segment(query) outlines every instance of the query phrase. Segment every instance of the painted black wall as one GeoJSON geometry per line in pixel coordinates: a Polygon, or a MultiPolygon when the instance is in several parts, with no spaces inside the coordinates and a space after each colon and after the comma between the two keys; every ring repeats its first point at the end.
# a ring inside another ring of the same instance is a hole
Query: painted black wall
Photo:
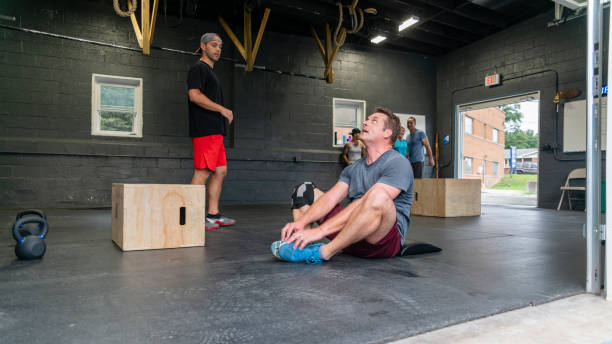
{"type": "MultiPolygon", "coordinates": [[[[192,174],[191,145],[187,133],[186,79],[188,67],[197,60],[197,56],[157,50],[146,56],[139,52],[0,28],[0,201],[0,207],[69,207],[110,206],[111,183],[189,183],[192,174]],[[143,139],[91,137],[91,73],[144,78],[144,116],[143,139]]],[[[325,189],[333,185],[341,169],[338,149],[331,146],[333,97],[367,100],[367,113],[377,106],[384,106],[401,113],[415,113],[429,116],[429,135],[433,134],[436,80],[435,61],[426,56],[347,45],[340,49],[334,64],[336,83],[328,84],[324,81],[261,71],[246,72],[232,62],[221,61],[214,67],[221,80],[228,107],[234,109],[235,119],[231,136],[226,138],[229,172],[221,199],[222,203],[288,203],[290,186],[304,180],[313,180],[325,189]]],[[[130,21],[114,14],[111,1],[11,1],[0,2],[0,14],[17,17],[17,22],[1,22],[9,25],[132,47],[137,47],[130,21]]],[[[313,39],[266,32],[255,64],[295,73],[322,76],[324,66],[313,39]]],[[[187,19],[179,28],[166,26],[160,10],[153,45],[194,52],[204,31],[222,32],[220,25],[187,19]]],[[[237,59],[239,55],[227,37],[222,33],[225,43],[223,57],[237,59]]],[[[178,18],[168,18],[174,25],[178,18]]]]}
{"type": "MultiPolygon", "coordinates": [[[[562,112],[556,113],[556,108],[552,101],[555,95],[555,85],[557,81],[560,90],[572,87],[582,90],[582,100],[586,89],[586,16],[563,24],[559,26],[547,27],[547,23],[553,20],[553,13],[549,12],[449,54],[440,59],[437,65],[437,86],[436,127],[439,132],[460,135],[462,131],[454,132],[455,105],[469,102],[491,99],[533,91],[540,91],[540,147],[557,145],[562,153],[562,135],[563,131],[562,112]],[[502,73],[503,85],[491,88],[483,87],[485,76],[495,72],[502,73]]],[[[552,150],[540,149],[539,157],[540,163],[538,206],[546,208],[555,208],[559,199],[561,186],[572,169],[585,166],[585,154],[554,154],[552,150]]],[[[441,165],[447,165],[441,169],[441,176],[454,177],[455,163],[452,159],[453,146],[447,145],[440,150],[441,165]]]]}

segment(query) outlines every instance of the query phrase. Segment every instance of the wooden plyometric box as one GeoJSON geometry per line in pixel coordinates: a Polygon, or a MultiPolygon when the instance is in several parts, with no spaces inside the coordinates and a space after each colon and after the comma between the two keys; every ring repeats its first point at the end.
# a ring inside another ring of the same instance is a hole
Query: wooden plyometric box
{"type": "Polygon", "coordinates": [[[442,217],[477,216],[481,214],[481,181],[477,179],[415,179],[413,204],[411,210],[411,215],[435,216],[442,217]]]}
{"type": "Polygon", "coordinates": [[[112,184],[112,240],[124,251],[200,246],[205,246],[205,231],[204,218],[205,187],[201,185],[155,184],[112,184]]]}

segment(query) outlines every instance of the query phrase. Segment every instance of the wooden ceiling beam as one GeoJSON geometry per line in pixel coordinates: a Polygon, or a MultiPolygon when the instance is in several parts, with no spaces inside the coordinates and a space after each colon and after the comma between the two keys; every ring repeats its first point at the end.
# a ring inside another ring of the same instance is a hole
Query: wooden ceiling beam
{"type": "Polygon", "coordinates": [[[245,61],[245,71],[252,71],[256,57],[270,13],[270,9],[266,8],[259,28],[256,40],[254,46],[252,39],[252,26],[251,17],[252,9],[245,4],[244,9],[244,16],[243,21],[244,25],[243,30],[244,33],[243,42],[239,40],[227,23],[223,18],[219,16],[218,19],[224,30],[228,35],[245,61]]]}
{"type": "Polygon", "coordinates": [[[150,0],[141,0],[141,11],[140,26],[139,24],[134,11],[132,11],[133,7],[131,0],[128,0],[128,7],[130,11],[130,18],[139,46],[142,50],[144,55],[150,55],[150,48],[153,38],[158,6],[158,0],[154,0],[152,12],[150,8],[150,0]]]}

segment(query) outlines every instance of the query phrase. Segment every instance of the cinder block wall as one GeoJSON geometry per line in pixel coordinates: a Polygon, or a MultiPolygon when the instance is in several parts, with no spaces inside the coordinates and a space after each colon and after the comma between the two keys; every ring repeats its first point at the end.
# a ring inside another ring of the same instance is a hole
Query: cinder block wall
{"type": "MultiPolygon", "coordinates": [[[[551,149],[540,149],[539,163],[540,164],[538,206],[546,208],[554,208],[559,200],[560,193],[559,189],[571,169],[585,166],[584,154],[562,154],[563,134],[562,112],[558,116],[552,101],[555,95],[555,83],[558,82],[559,90],[574,87],[582,91],[582,95],[579,99],[583,99],[586,88],[586,16],[554,27],[547,27],[547,23],[553,19],[553,13],[549,12],[517,25],[446,55],[437,64],[436,128],[441,133],[454,133],[455,106],[459,104],[514,95],[528,91],[540,91],[540,147],[557,145],[561,153],[555,155],[551,149]],[[486,74],[495,72],[502,73],[503,85],[486,89],[483,85],[486,74]]],[[[441,176],[454,177],[453,145],[449,145],[440,150],[441,176]]]]}
{"type": "MultiPolygon", "coordinates": [[[[186,79],[189,65],[198,60],[197,56],[157,50],[145,57],[139,52],[0,28],[0,207],[75,207],[110,206],[111,183],[189,183],[192,174],[191,145],[188,137],[186,79]],[[144,78],[144,116],[143,139],[91,137],[91,73],[144,78]]],[[[435,104],[435,61],[427,56],[389,51],[381,47],[358,47],[347,44],[340,49],[334,64],[336,82],[328,85],[325,81],[260,71],[246,72],[232,62],[224,60],[214,66],[222,84],[227,104],[236,114],[231,136],[226,138],[229,172],[221,199],[222,203],[285,203],[289,202],[288,189],[301,180],[313,180],[325,189],[334,184],[341,169],[339,162],[340,149],[332,147],[332,97],[366,100],[368,113],[376,106],[385,106],[397,112],[428,115],[429,136],[433,135],[435,104]]],[[[25,1],[9,0],[0,2],[0,14],[17,17],[17,22],[1,22],[10,25],[137,48],[130,20],[115,15],[111,1],[25,1]]],[[[289,72],[321,76],[325,68],[313,38],[266,32],[255,64],[289,72]]],[[[178,29],[166,26],[160,10],[153,45],[187,51],[196,51],[200,34],[209,31],[224,32],[218,24],[186,19],[178,29]]],[[[237,60],[239,56],[229,39],[222,33],[225,43],[223,57],[237,60]]],[[[176,23],[178,18],[169,18],[169,22],[176,23]]]]}

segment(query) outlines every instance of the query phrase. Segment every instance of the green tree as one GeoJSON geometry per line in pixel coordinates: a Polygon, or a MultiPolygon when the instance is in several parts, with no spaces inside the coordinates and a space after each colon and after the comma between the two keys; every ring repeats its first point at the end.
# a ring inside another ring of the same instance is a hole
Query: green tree
{"type": "Polygon", "coordinates": [[[498,108],[505,113],[506,133],[516,131],[514,130],[519,130],[522,123],[523,115],[520,109],[520,104],[516,103],[514,104],[507,104],[499,106],[498,108]]]}
{"type": "Polygon", "coordinates": [[[515,147],[518,148],[537,148],[538,142],[538,134],[536,134],[530,129],[524,131],[520,129],[510,132],[506,131],[505,144],[505,148],[515,147]]]}
{"type": "Polygon", "coordinates": [[[505,113],[505,148],[515,147],[518,148],[537,148],[538,142],[538,134],[536,134],[530,129],[524,131],[520,128],[522,123],[523,115],[520,109],[520,103],[516,103],[514,104],[507,104],[499,106],[498,108],[505,113]]]}

